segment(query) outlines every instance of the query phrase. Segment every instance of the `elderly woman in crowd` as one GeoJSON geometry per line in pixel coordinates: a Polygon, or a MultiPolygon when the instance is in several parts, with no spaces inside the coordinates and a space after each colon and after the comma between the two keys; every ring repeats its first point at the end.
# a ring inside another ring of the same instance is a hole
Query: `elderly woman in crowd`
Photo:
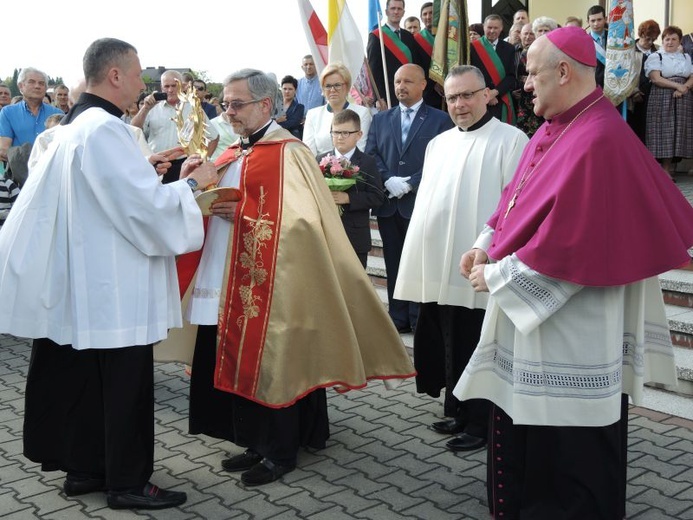
{"type": "Polygon", "coordinates": [[[276,118],[276,122],[285,129],[292,133],[298,140],[302,138],[303,131],[304,105],[298,103],[295,98],[298,83],[297,79],[289,75],[281,79],[281,86],[283,102],[283,114],[276,118]]]}
{"type": "Polygon", "coordinates": [[[636,59],[635,63],[639,66],[641,70],[638,87],[628,100],[628,106],[629,112],[627,121],[632,130],[636,133],[643,143],[645,143],[646,127],[646,118],[647,106],[651,85],[650,80],[645,73],[645,62],[650,55],[659,49],[654,43],[661,33],[660,27],[656,21],[652,20],[647,20],[638,25],[638,38],[635,43],[636,55],[636,59]]]}
{"type": "Polygon", "coordinates": [[[651,152],[673,179],[674,163],[683,158],[693,158],[693,95],[690,91],[693,87],[693,67],[690,56],[679,51],[682,38],[682,30],[675,26],[668,26],[662,32],[662,48],[649,56],[645,63],[645,72],[652,84],[646,112],[646,145],[651,152]]]}
{"type": "Polygon", "coordinates": [[[320,81],[324,96],[327,101],[326,105],[310,109],[306,115],[303,136],[303,141],[316,156],[329,151],[333,149],[331,134],[331,125],[334,114],[338,113],[347,108],[352,110],[358,114],[361,122],[362,138],[357,142],[358,149],[365,150],[367,137],[372,118],[370,110],[365,107],[351,103],[346,99],[351,87],[352,79],[349,71],[342,63],[332,63],[327,65],[321,74],[320,81]]]}
{"type": "Polygon", "coordinates": [[[532,22],[532,31],[537,39],[538,38],[543,35],[558,28],[558,24],[557,21],[549,17],[544,16],[540,16],[532,22]]]}

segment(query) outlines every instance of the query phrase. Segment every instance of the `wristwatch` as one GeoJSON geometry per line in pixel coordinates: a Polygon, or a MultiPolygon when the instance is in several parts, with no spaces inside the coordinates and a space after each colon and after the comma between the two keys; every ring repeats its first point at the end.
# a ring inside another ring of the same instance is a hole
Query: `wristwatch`
{"type": "Polygon", "coordinates": [[[198,183],[195,179],[188,177],[187,176],[186,181],[187,183],[193,192],[195,192],[198,188],[198,183]]]}

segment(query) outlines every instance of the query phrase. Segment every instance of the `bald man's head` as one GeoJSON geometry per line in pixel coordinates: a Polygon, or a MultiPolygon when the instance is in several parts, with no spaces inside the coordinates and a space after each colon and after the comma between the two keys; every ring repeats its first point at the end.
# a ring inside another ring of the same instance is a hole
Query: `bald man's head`
{"type": "Polygon", "coordinates": [[[394,82],[395,84],[395,94],[400,104],[409,107],[415,104],[422,99],[423,93],[426,86],[425,74],[423,70],[419,65],[413,64],[405,64],[399,68],[395,74],[394,82]]]}

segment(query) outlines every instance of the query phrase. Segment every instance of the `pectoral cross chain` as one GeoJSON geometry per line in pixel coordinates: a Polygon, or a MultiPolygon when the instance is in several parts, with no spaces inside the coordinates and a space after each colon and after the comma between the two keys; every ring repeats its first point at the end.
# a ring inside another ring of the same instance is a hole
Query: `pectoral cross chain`
{"type": "Polygon", "coordinates": [[[505,213],[504,218],[507,218],[508,215],[515,205],[518,194],[517,195],[517,191],[513,196],[511,200],[509,202],[505,213]]]}

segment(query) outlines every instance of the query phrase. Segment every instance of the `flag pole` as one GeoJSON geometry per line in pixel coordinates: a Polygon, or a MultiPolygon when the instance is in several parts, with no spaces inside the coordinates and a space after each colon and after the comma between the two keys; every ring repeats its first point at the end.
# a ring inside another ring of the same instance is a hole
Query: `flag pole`
{"type": "Polygon", "coordinates": [[[382,26],[382,13],[378,12],[378,26],[380,46],[382,63],[383,71],[383,76],[385,88],[386,96],[385,100],[388,109],[391,108],[390,103],[390,96],[388,75],[385,52],[383,35],[382,26]]]}

